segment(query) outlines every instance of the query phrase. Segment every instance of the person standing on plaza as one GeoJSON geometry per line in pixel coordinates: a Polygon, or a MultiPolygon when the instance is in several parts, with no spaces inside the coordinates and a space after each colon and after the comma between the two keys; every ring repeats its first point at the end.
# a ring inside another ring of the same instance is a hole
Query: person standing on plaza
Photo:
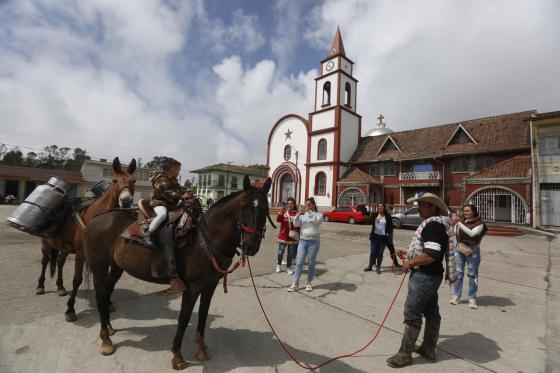
{"type": "Polygon", "coordinates": [[[454,294],[451,296],[450,303],[456,305],[460,303],[463,287],[464,269],[466,263],[467,266],[467,275],[469,279],[468,304],[471,309],[477,309],[476,296],[478,285],[478,271],[481,260],[480,243],[487,231],[487,227],[481,220],[476,207],[470,203],[462,207],[462,221],[459,221],[456,226],[457,248],[455,255],[456,267],[458,272],[458,276],[454,288],[454,294]]]}
{"type": "Polygon", "coordinates": [[[279,247],[278,245],[276,271],[277,273],[281,272],[281,266],[285,251],[287,250],[287,271],[289,275],[293,274],[291,269],[292,261],[296,256],[298,242],[300,230],[300,228],[295,226],[294,223],[295,218],[298,213],[296,207],[296,203],[294,197],[288,197],[286,206],[278,213],[276,220],[280,223],[280,227],[278,237],[279,247]]]}
{"type": "Polygon", "coordinates": [[[432,193],[425,193],[421,195],[410,199],[406,202],[418,202],[418,210],[420,215],[424,220],[415,232],[403,263],[403,269],[411,272],[408,284],[408,292],[404,308],[404,321],[405,327],[399,352],[386,360],[390,367],[403,367],[412,364],[412,352],[415,351],[433,363],[436,359],[435,352],[438,339],[441,319],[438,303],[438,290],[443,278],[443,260],[448,249],[448,222],[442,217],[448,215],[448,209],[444,201],[432,193]],[[421,329],[423,316],[426,320],[423,342],[419,347],[414,348],[421,329]]]}
{"type": "Polygon", "coordinates": [[[299,244],[297,250],[296,269],[294,275],[294,281],[287,290],[290,292],[297,291],[299,287],[299,283],[305,259],[307,257],[308,264],[307,283],[305,289],[307,291],[312,291],[312,282],[314,278],[316,260],[320,246],[320,233],[319,228],[323,220],[323,213],[318,212],[314,198],[312,197],[305,201],[305,205],[302,214],[298,213],[295,218],[294,223],[296,227],[301,227],[299,244]]]}
{"type": "Polygon", "coordinates": [[[372,214],[372,227],[370,235],[370,253],[368,266],[363,271],[372,271],[373,265],[376,264],[376,273],[381,275],[381,262],[382,264],[384,250],[388,240],[391,236],[393,232],[393,225],[391,215],[386,210],[384,203],[377,203],[377,214],[372,214]]]}

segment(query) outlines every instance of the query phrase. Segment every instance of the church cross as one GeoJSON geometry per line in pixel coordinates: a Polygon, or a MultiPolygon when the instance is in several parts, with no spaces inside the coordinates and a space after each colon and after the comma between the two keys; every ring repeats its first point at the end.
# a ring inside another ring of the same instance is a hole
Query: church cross
{"type": "Polygon", "coordinates": [[[385,118],[381,113],[378,118],[377,116],[377,120],[378,119],[380,124],[383,123],[383,119],[385,118]]]}

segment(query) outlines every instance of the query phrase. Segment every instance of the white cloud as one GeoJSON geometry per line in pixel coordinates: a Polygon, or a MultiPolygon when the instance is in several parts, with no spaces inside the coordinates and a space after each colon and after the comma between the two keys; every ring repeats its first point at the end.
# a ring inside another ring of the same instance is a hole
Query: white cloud
{"type": "Polygon", "coordinates": [[[388,126],[398,130],[414,128],[490,115],[534,109],[541,111],[557,110],[560,99],[560,87],[550,83],[560,81],[560,25],[553,19],[560,11],[560,3],[551,1],[485,1],[451,2],[438,0],[426,1],[328,1],[313,11],[311,16],[312,26],[305,35],[312,44],[328,47],[336,26],[340,25],[347,55],[356,63],[354,75],[359,81],[358,96],[358,110],[364,117],[364,132],[372,127],[378,112],[384,113],[388,126]]]}

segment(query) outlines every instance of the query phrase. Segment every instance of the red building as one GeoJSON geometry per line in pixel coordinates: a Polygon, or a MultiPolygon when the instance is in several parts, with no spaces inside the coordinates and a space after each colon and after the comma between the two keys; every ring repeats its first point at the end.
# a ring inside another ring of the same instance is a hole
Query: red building
{"type": "Polygon", "coordinates": [[[408,131],[394,132],[384,127],[383,123],[378,124],[378,128],[362,137],[350,161],[350,170],[337,182],[338,206],[349,202],[372,204],[382,200],[391,205],[404,205],[407,199],[419,192],[429,192],[442,196],[449,205],[458,207],[466,203],[474,203],[479,209],[483,219],[487,221],[504,221],[516,223],[526,223],[527,213],[531,211],[531,193],[530,130],[528,121],[535,111],[522,112],[470,120],[408,131]]]}

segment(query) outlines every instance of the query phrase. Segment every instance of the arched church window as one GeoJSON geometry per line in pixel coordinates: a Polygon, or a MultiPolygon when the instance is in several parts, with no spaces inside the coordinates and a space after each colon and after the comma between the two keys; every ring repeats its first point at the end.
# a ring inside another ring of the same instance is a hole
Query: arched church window
{"type": "Polygon", "coordinates": [[[351,86],[349,82],[346,82],[345,87],[345,98],[344,102],[345,106],[351,107],[351,86]]]}
{"type": "Polygon", "coordinates": [[[327,81],[327,82],[324,83],[323,88],[322,106],[325,106],[330,105],[331,84],[331,83],[327,81]]]}
{"type": "Polygon", "coordinates": [[[317,158],[319,160],[325,160],[327,156],[327,143],[326,139],[320,139],[318,143],[317,158]]]}
{"type": "Polygon", "coordinates": [[[320,172],[316,174],[315,187],[315,195],[325,195],[326,193],[326,176],[324,172],[320,172]]]}
{"type": "Polygon", "coordinates": [[[289,160],[291,157],[291,147],[290,145],[286,145],[284,149],[284,158],[285,160],[289,160]]]}

